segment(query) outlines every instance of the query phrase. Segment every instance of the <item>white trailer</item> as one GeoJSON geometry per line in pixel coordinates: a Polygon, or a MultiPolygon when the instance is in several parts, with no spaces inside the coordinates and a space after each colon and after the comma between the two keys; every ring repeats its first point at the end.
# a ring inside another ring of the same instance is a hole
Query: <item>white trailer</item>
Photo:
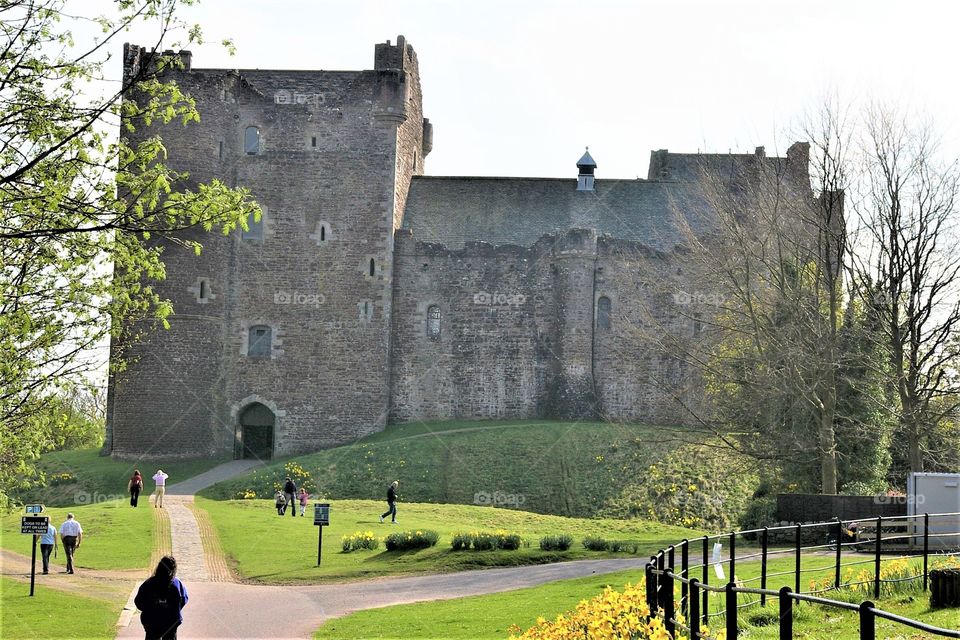
{"type": "Polygon", "coordinates": [[[960,549],[960,473],[933,473],[919,472],[909,474],[907,485],[907,511],[910,516],[922,516],[913,520],[914,525],[913,529],[916,536],[913,540],[914,547],[923,547],[923,514],[950,514],[929,517],[929,550],[941,551],[951,549],[960,549]]]}

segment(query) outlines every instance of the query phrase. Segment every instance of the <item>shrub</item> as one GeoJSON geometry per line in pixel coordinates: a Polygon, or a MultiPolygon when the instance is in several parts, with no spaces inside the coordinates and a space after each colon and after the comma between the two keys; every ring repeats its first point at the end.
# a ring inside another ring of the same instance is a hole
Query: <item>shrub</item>
{"type": "Polygon", "coordinates": [[[618,540],[609,541],[609,550],[613,552],[623,552],[632,554],[636,554],[639,549],[639,545],[636,541],[618,540]]]}
{"type": "Polygon", "coordinates": [[[565,534],[560,534],[556,535],[549,535],[541,538],[539,544],[541,550],[548,551],[565,551],[569,549],[572,544],[573,540],[572,536],[565,534]]]}
{"type": "Polygon", "coordinates": [[[607,551],[610,547],[610,543],[606,540],[600,537],[588,536],[583,541],[583,545],[587,550],[594,551],[607,551]]]}
{"type": "Polygon", "coordinates": [[[341,543],[342,549],[344,553],[348,553],[352,551],[364,549],[371,550],[376,550],[379,546],[379,539],[374,535],[372,531],[362,532],[358,531],[351,535],[341,537],[341,543]]]}
{"type": "Polygon", "coordinates": [[[418,530],[414,531],[409,531],[392,533],[383,540],[387,551],[401,551],[415,549],[427,548],[433,546],[437,543],[439,536],[437,532],[430,530],[418,530]]]}
{"type": "Polygon", "coordinates": [[[472,541],[472,534],[462,533],[455,533],[451,541],[452,550],[455,551],[466,550],[470,548],[472,541]]]}

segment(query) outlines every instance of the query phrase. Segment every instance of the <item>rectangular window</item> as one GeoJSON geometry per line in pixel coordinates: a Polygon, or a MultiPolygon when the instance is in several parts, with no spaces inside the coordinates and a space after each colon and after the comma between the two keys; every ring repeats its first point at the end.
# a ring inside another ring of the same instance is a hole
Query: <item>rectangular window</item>
{"type": "Polygon", "coordinates": [[[311,139],[311,146],[312,148],[316,148],[317,146],[317,138],[316,136],[312,136],[311,139]]]}
{"type": "Polygon", "coordinates": [[[248,230],[243,230],[241,236],[243,240],[263,240],[263,226],[264,218],[266,214],[266,210],[264,209],[259,220],[254,220],[254,216],[251,214],[248,218],[248,230]]]}

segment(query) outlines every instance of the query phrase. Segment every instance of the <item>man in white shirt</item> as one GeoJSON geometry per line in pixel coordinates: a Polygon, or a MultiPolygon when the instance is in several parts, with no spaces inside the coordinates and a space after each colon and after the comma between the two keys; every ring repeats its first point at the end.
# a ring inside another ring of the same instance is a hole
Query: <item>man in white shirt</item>
{"type": "Polygon", "coordinates": [[[81,545],[83,531],[79,522],[75,520],[73,513],[68,513],[66,521],[61,525],[60,534],[67,561],[67,568],[66,573],[70,574],[74,574],[73,559],[74,551],[81,545]]]}
{"type": "Polygon", "coordinates": [[[160,469],[158,469],[157,473],[153,476],[156,486],[155,508],[163,508],[163,498],[165,491],[165,481],[169,476],[160,469]]]}

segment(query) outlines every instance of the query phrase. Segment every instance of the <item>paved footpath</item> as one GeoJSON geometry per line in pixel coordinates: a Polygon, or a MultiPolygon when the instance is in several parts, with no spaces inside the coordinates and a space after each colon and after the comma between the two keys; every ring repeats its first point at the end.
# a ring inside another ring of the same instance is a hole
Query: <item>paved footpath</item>
{"type": "MultiPolygon", "coordinates": [[[[178,637],[195,639],[246,638],[311,638],[314,631],[326,620],[358,610],[422,601],[446,599],[500,592],[538,585],[553,581],[637,568],[639,580],[646,558],[588,560],[529,566],[307,586],[279,586],[251,585],[223,581],[222,572],[217,572],[204,555],[200,527],[191,508],[193,492],[250,468],[236,461],[219,467],[186,482],[170,486],[164,499],[164,507],[170,517],[173,555],[177,558],[179,571],[190,596],[178,637]]],[[[133,612],[132,597],[120,621],[117,638],[143,638],[138,614],[133,612]]]]}

